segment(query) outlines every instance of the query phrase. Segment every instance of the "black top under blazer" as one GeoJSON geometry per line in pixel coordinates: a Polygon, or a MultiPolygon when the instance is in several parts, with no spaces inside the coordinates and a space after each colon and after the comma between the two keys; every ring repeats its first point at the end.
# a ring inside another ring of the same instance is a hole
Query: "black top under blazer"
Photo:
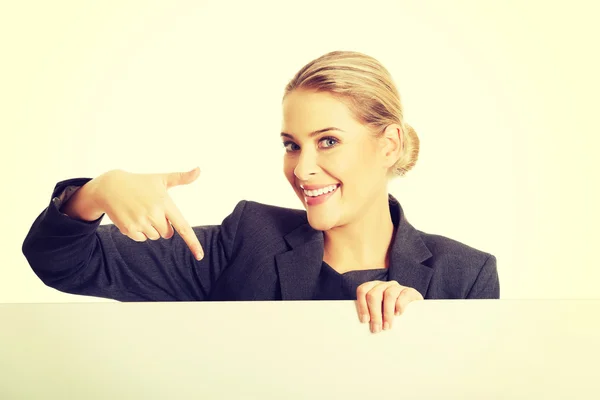
{"type": "MultiPolygon", "coordinates": [[[[22,250],[34,272],[46,285],[68,293],[108,298],[123,301],[238,301],[261,300],[311,300],[317,286],[324,253],[323,233],[308,225],[306,211],[279,207],[241,200],[220,225],[193,227],[206,256],[198,262],[178,233],[168,240],[137,242],[124,235],[113,225],[100,225],[101,219],[91,222],[77,220],[60,213],[61,195],[68,186],[83,186],[90,178],[80,178],[59,182],[55,187],[50,204],[36,219],[24,241],[22,250]]],[[[392,217],[397,230],[390,253],[388,279],[416,289],[427,299],[499,299],[499,282],[495,257],[445,237],[420,232],[409,224],[398,201],[390,195],[389,201],[392,217]]]]}

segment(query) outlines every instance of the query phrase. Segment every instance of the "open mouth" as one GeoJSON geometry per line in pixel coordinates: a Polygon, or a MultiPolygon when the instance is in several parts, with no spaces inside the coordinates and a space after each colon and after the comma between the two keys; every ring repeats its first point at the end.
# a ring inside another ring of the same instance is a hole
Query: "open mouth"
{"type": "Polygon", "coordinates": [[[338,189],[342,185],[338,184],[334,184],[319,189],[311,190],[302,189],[304,195],[304,199],[307,205],[316,205],[321,204],[328,200],[338,189]]]}

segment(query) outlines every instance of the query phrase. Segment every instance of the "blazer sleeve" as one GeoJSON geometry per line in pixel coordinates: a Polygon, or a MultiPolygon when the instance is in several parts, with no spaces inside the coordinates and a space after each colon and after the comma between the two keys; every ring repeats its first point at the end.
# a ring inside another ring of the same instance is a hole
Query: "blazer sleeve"
{"type": "Polygon", "coordinates": [[[51,203],[35,220],[24,241],[22,250],[34,273],[48,286],[67,293],[100,297],[123,301],[198,301],[207,300],[214,284],[228,264],[237,235],[237,230],[246,202],[240,202],[232,213],[224,219],[221,225],[192,227],[202,246],[206,256],[200,261],[196,260],[177,231],[172,238],[137,242],[122,234],[114,224],[100,225],[102,218],[91,222],[74,219],[60,212],[61,196],[66,189],[83,185],[91,179],[81,178],[59,182],[54,189],[51,203]]]}
{"type": "Polygon", "coordinates": [[[496,259],[493,255],[489,255],[481,268],[475,281],[468,293],[466,299],[499,299],[500,293],[499,279],[497,270],[496,259]]]}

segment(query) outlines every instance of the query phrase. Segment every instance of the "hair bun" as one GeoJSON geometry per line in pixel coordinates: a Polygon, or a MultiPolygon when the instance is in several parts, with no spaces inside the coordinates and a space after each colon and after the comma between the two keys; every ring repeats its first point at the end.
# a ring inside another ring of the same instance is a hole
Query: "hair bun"
{"type": "Polygon", "coordinates": [[[413,168],[417,161],[420,148],[420,141],[416,132],[412,126],[407,123],[403,123],[404,133],[403,131],[404,139],[404,148],[400,157],[394,166],[393,170],[395,175],[403,176],[407,172],[413,168]]]}

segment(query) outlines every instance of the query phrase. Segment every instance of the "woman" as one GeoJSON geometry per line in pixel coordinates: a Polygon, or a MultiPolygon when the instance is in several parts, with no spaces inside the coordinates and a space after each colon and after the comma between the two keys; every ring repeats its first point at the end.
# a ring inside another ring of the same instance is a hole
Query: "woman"
{"type": "Polygon", "coordinates": [[[248,201],[239,202],[232,213],[218,226],[190,227],[167,193],[170,187],[193,182],[199,176],[198,168],[186,173],[134,174],[119,170],[110,171],[94,179],[73,179],[57,183],[49,207],[35,220],[22,248],[33,270],[45,284],[65,292],[110,298],[122,301],[224,300],[357,300],[360,320],[369,323],[373,332],[391,328],[394,315],[400,315],[411,301],[424,299],[500,298],[495,257],[447,238],[418,232],[408,223],[398,201],[387,192],[388,179],[410,171],[418,158],[419,142],[416,133],[405,123],[399,95],[387,70],[377,60],[357,52],[331,52],[309,63],[291,80],[284,91],[282,140],[285,151],[283,171],[306,211],[281,208],[248,201]],[[109,216],[115,225],[99,225],[104,213],[109,216]]]}

